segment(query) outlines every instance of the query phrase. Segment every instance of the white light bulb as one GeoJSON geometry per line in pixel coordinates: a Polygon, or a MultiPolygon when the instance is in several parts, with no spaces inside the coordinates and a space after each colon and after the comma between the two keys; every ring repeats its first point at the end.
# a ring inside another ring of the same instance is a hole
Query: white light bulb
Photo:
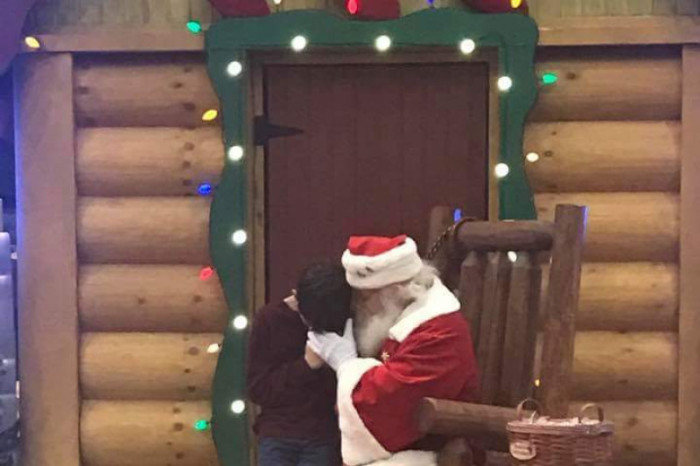
{"type": "Polygon", "coordinates": [[[387,51],[391,48],[392,42],[390,37],[386,35],[382,35],[378,37],[377,37],[375,41],[375,46],[378,51],[383,52],[387,51]]]}
{"type": "Polygon", "coordinates": [[[282,4],[282,0],[273,0],[273,3],[278,6],[282,4]]]}
{"type": "Polygon", "coordinates": [[[460,50],[463,54],[468,55],[474,52],[476,48],[476,43],[471,39],[464,39],[459,43],[460,50]]]}
{"type": "Polygon", "coordinates": [[[243,230],[238,230],[233,233],[232,237],[232,241],[235,245],[240,246],[241,246],[247,242],[247,233],[243,230]]]}
{"type": "Polygon", "coordinates": [[[503,91],[507,91],[511,89],[513,85],[513,82],[511,78],[507,76],[503,76],[499,78],[497,83],[499,90],[503,91]]]}
{"type": "Polygon", "coordinates": [[[526,155],[526,160],[529,162],[533,163],[538,161],[540,157],[538,153],[535,152],[531,152],[526,155]]]}
{"type": "Polygon", "coordinates": [[[207,351],[210,354],[214,354],[219,352],[221,348],[221,345],[218,343],[213,343],[208,346],[207,351]]]}
{"type": "Polygon", "coordinates": [[[497,178],[502,178],[509,174],[509,167],[507,164],[503,163],[498,163],[495,167],[494,172],[497,178]]]}
{"type": "Polygon", "coordinates": [[[227,66],[226,70],[229,76],[233,77],[237,77],[238,76],[242,73],[243,69],[243,68],[242,64],[238,61],[231,61],[227,66]]]}
{"type": "Polygon", "coordinates": [[[231,403],[231,411],[235,414],[241,414],[245,411],[246,405],[245,407],[245,402],[242,400],[236,400],[231,403]]]}
{"type": "Polygon", "coordinates": [[[242,159],[244,155],[244,151],[242,147],[243,146],[236,145],[231,147],[228,150],[228,154],[227,154],[230,161],[234,162],[238,162],[242,159]]]}
{"type": "Polygon", "coordinates": [[[291,42],[291,46],[294,51],[299,52],[303,51],[307,46],[308,44],[308,40],[303,36],[299,35],[295,37],[294,37],[291,42]]]}
{"type": "Polygon", "coordinates": [[[248,325],[248,320],[246,316],[240,315],[233,319],[233,327],[237,330],[244,330],[248,325]]]}
{"type": "Polygon", "coordinates": [[[512,263],[516,262],[517,258],[518,257],[516,252],[514,251],[510,251],[506,254],[508,255],[508,258],[512,263]]]}

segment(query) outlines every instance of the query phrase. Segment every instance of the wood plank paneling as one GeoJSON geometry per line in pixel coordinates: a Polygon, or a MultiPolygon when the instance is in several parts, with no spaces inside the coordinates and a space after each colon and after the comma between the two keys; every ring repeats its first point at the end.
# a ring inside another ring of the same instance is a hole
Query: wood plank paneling
{"type": "Polygon", "coordinates": [[[486,122],[481,118],[487,107],[487,68],[482,64],[411,64],[379,66],[365,64],[329,66],[267,66],[266,73],[268,118],[276,124],[301,128],[303,135],[271,140],[267,151],[266,213],[268,264],[268,287],[271,299],[280,298],[297,278],[298,272],[308,261],[336,258],[351,234],[410,234],[423,248],[430,209],[436,205],[464,205],[466,215],[484,218],[487,213],[487,171],[486,122]]]}

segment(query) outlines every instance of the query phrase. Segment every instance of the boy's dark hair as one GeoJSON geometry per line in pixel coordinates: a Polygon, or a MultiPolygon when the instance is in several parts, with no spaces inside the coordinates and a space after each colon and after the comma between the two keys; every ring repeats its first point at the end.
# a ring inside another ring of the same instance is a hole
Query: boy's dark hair
{"type": "Polygon", "coordinates": [[[299,305],[299,311],[311,330],[318,332],[334,332],[342,336],[347,319],[351,318],[350,306],[351,302],[351,287],[346,281],[344,268],[339,265],[324,263],[315,263],[304,269],[297,284],[296,295],[299,305]]]}

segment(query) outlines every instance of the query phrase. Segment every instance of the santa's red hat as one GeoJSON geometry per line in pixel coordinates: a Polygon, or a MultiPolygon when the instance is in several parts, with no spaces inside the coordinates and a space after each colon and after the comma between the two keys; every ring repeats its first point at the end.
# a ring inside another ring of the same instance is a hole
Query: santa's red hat
{"type": "Polygon", "coordinates": [[[347,249],[343,254],[342,262],[346,272],[347,281],[353,288],[362,289],[376,289],[392,284],[409,280],[418,274],[422,266],[422,262],[418,254],[416,243],[404,234],[393,238],[366,236],[355,236],[350,238],[347,249]]]}

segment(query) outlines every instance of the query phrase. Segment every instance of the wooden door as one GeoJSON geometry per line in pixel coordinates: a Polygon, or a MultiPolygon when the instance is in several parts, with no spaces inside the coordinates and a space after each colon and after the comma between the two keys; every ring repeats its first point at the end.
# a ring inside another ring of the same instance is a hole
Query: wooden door
{"type": "Polygon", "coordinates": [[[266,281],[269,300],[283,297],[295,283],[299,272],[307,263],[319,260],[339,260],[348,236],[353,234],[374,235],[410,234],[424,249],[430,209],[436,205],[464,205],[464,215],[486,218],[488,210],[488,65],[484,63],[440,63],[436,64],[350,65],[269,65],[264,68],[265,112],[271,124],[300,128],[304,134],[269,140],[266,151],[266,281]]]}

